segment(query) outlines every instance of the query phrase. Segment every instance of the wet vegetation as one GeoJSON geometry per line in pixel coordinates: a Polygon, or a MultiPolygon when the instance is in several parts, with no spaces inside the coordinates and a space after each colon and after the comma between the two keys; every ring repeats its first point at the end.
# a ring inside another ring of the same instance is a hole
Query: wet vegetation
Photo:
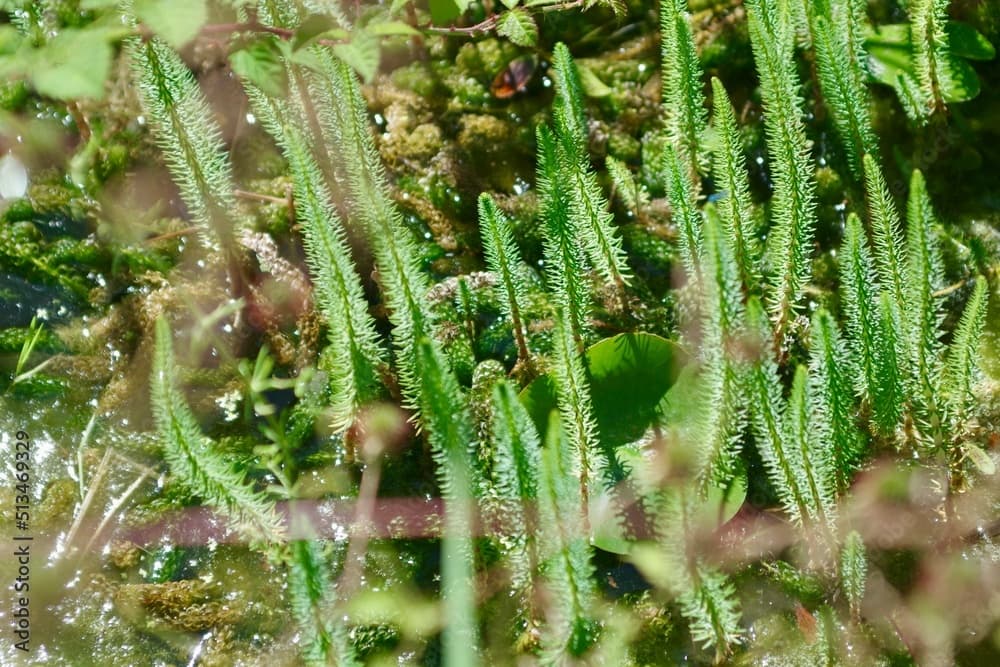
{"type": "MultiPolygon", "coordinates": [[[[1000,663],[1000,453],[1000,201],[993,164],[1000,163],[1000,18],[990,1],[900,0],[420,1],[377,4],[232,0],[0,0],[0,439],[11,476],[16,431],[31,433],[32,650],[23,653],[4,637],[3,664],[141,665],[846,664],[990,665],[1000,663]]],[[[0,490],[6,517],[18,491],[5,481],[0,490]]],[[[5,583],[14,579],[15,561],[0,558],[5,583]]]]}

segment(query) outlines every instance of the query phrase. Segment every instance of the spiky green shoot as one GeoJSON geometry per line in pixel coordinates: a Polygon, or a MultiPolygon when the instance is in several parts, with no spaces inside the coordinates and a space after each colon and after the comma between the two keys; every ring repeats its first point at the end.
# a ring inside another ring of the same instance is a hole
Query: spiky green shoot
{"type": "Polygon", "coordinates": [[[163,449],[163,454],[172,472],[191,493],[198,496],[225,514],[236,531],[253,541],[275,542],[284,539],[285,531],[282,522],[275,512],[274,502],[245,481],[243,473],[239,472],[214,449],[214,443],[203,434],[194,416],[176,385],[176,371],[170,327],[162,316],[156,323],[156,333],[151,381],[151,401],[155,423],[163,449]]]}
{"type": "Polygon", "coordinates": [[[497,207],[492,197],[485,193],[480,196],[478,204],[480,226],[487,266],[499,279],[498,296],[506,315],[511,319],[520,360],[525,364],[531,358],[526,343],[521,312],[527,290],[524,274],[525,268],[514,240],[509,221],[497,207]]]}

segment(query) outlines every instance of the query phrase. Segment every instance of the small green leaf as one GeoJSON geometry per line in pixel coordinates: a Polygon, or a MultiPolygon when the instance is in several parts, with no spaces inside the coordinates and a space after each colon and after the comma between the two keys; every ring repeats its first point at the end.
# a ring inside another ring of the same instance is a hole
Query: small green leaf
{"type": "Polygon", "coordinates": [[[970,100],[978,96],[981,86],[978,76],[973,68],[967,61],[949,52],[939,63],[941,70],[941,93],[944,100],[948,102],[961,102],[970,100]]]}
{"type": "Polygon", "coordinates": [[[81,0],[80,5],[80,10],[98,10],[118,6],[120,0],[81,0]]]}
{"type": "Polygon", "coordinates": [[[333,19],[326,15],[318,14],[314,14],[307,17],[299,26],[296,30],[293,38],[291,44],[293,50],[298,50],[311,43],[322,34],[337,27],[333,19]]]}
{"type": "Polygon", "coordinates": [[[608,86],[587,66],[578,61],[576,65],[579,73],[580,81],[583,91],[588,97],[597,98],[605,97],[613,93],[612,89],[608,86]]]}
{"type": "Polygon", "coordinates": [[[136,17],[174,48],[180,48],[194,38],[207,20],[207,10],[205,0],[136,0],[134,8],[136,17]]]}
{"type": "Polygon", "coordinates": [[[103,31],[65,29],[35,54],[32,71],[32,80],[39,93],[58,99],[70,100],[80,98],[101,99],[104,95],[104,83],[110,73],[112,50],[103,31]]]}
{"type": "Polygon", "coordinates": [[[420,32],[408,24],[402,21],[381,21],[379,22],[371,22],[366,26],[366,30],[374,35],[383,36],[389,36],[402,35],[407,36],[420,35],[420,32]]]}
{"type": "Polygon", "coordinates": [[[994,459],[980,447],[974,443],[966,442],[961,447],[964,454],[975,466],[983,475],[990,476],[996,474],[996,465],[994,459]]]}
{"type": "Polygon", "coordinates": [[[280,53],[271,38],[256,41],[247,47],[230,54],[230,61],[233,71],[238,75],[245,78],[257,86],[267,94],[271,96],[283,96],[286,90],[285,70],[280,61],[280,53]]]}
{"type": "Polygon", "coordinates": [[[524,9],[514,9],[503,15],[497,28],[498,34],[507,38],[516,45],[527,47],[533,46],[537,43],[538,31],[533,17],[524,9]]]}
{"type": "Polygon", "coordinates": [[[949,21],[946,26],[949,50],[953,55],[972,60],[992,60],[996,54],[995,48],[988,39],[971,26],[963,22],[949,21]]]}
{"type": "Polygon", "coordinates": [[[407,4],[411,0],[392,0],[389,10],[389,15],[394,16],[398,14],[407,4]]]}
{"type": "Polygon", "coordinates": [[[502,4],[508,9],[513,9],[519,5],[520,0],[501,0],[502,4]]]}
{"type": "Polygon", "coordinates": [[[350,43],[334,45],[333,49],[335,54],[343,61],[357,72],[365,82],[370,82],[374,77],[378,69],[380,58],[379,40],[373,35],[365,30],[356,30],[352,35],[350,43]]]}

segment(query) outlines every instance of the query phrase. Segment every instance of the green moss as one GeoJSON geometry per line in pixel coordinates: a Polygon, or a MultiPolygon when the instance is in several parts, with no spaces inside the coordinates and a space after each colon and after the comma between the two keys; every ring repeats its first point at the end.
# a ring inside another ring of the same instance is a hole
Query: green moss
{"type": "Polygon", "coordinates": [[[22,80],[14,80],[0,83],[0,109],[11,112],[19,111],[23,109],[30,97],[30,91],[26,83],[22,80]]]}
{"type": "Polygon", "coordinates": [[[431,98],[440,90],[440,84],[431,68],[424,62],[418,61],[394,70],[391,75],[392,83],[402,89],[410,91],[425,98],[431,98]]]}
{"type": "Polygon", "coordinates": [[[53,481],[47,486],[35,513],[35,522],[38,527],[44,529],[60,527],[72,518],[74,508],[78,499],[78,488],[76,482],[68,478],[62,478],[53,481]]]}

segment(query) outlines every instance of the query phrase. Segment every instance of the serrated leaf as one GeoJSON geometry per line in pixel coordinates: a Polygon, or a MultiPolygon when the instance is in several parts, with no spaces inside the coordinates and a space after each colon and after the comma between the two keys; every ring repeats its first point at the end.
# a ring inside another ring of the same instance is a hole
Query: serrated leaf
{"type": "Polygon", "coordinates": [[[514,9],[503,15],[497,28],[498,34],[506,37],[516,45],[528,47],[533,46],[537,43],[538,31],[533,17],[524,9],[514,9]]]}
{"type": "Polygon", "coordinates": [[[104,95],[104,83],[110,73],[112,50],[103,31],[67,29],[61,32],[35,54],[32,70],[32,81],[39,93],[53,98],[68,100],[80,98],[101,99],[104,95]]]}
{"type": "Polygon", "coordinates": [[[579,75],[580,81],[583,91],[588,97],[597,98],[605,97],[609,95],[613,92],[611,88],[604,83],[593,71],[593,70],[584,64],[577,62],[576,64],[579,75]]]}
{"type": "Polygon", "coordinates": [[[356,71],[365,82],[370,82],[374,77],[378,69],[380,58],[379,41],[375,36],[364,30],[356,30],[352,35],[350,43],[334,45],[333,49],[335,54],[344,62],[356,71]]]}
{"type": "Polygon", "coordinates": [[[263,39],[255,42],[246,48],[237,51],[231,54],[229,58],[233,70],[236,74],[249,80],[270,96],[281,96],[285,94],[286,88],[285,70],[280,61],[280,54],[277,48],[270,39],[263,39]]]}
{"type": "Polygon", "coordinates": [[[136,0],[134,10],[137,18],[151,29],[166,42],[175,49],[183,46],[195,37],[208,18],[205,0],[136,0]]]}
{"type": "Polygon", "coordinates": [[[319,14],[314,14],[307,17],[298,27],[291,42],[291,46],[293,50],[298,50],[311,43],[322,34],[337,27],[336,23],[330,16],[319,14]]]}

